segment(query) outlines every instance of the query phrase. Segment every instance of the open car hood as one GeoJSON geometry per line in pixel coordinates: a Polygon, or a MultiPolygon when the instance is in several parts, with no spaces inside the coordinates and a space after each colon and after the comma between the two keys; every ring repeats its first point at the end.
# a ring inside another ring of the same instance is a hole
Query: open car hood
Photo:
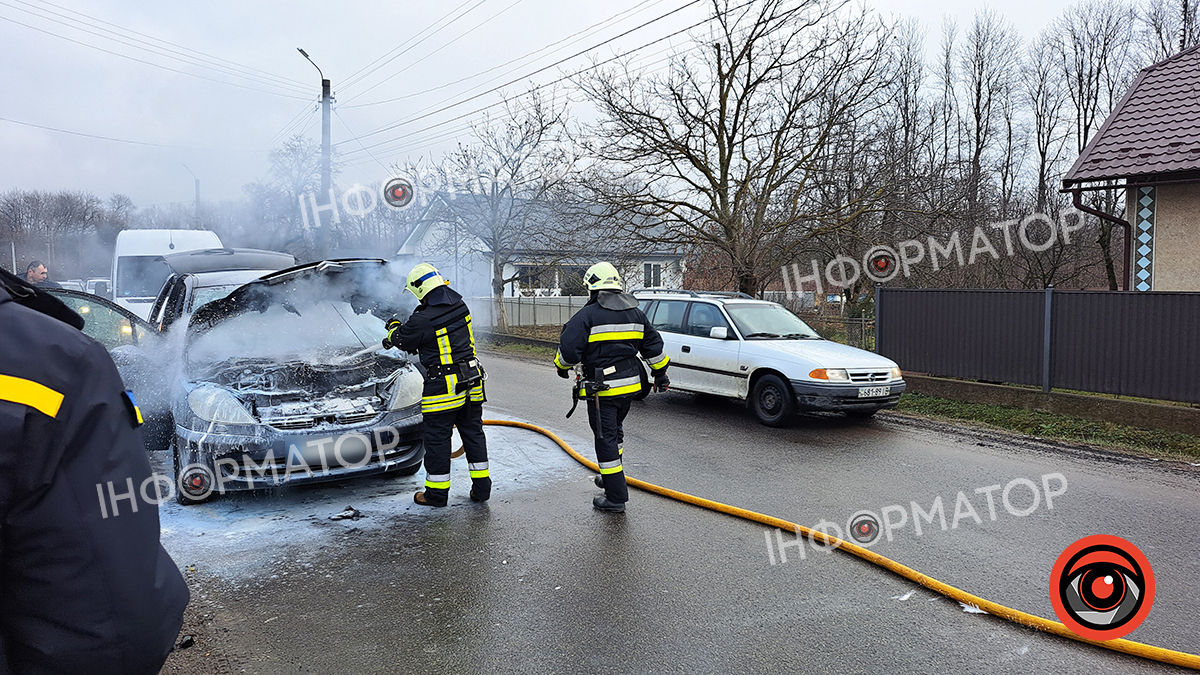
{"type": "Polygon", "coordinates": [[[349,302],[357,314],[370,312],[384,321],[393,316],[405,316],[415,305],[416,299],[404,292],[406,277],[403,271],[384,260],[359,258],[319,261],[281,270],[241,286],[228,296],[200,307],[191,317],[187,330],[189,342],[210,329],[234,317],[251,312],[263,313],[276,305],[286,309],[322,301],[349,302]]]}

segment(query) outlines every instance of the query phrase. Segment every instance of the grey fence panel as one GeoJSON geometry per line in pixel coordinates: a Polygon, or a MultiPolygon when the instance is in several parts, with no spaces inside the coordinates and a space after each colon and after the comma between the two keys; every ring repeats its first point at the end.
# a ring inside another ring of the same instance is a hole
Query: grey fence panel
{"type": "Polygon", "coordinates": [[[1032,385],[1042,384],[1042,348],[1050,349],[1049,387],[1200,404],[1200,293],[1149,292],[1055,291],[1050,294],[1051,326],[1048,345],[1043,332],[1047,293],[1038,291],[895,289],[877,290],[877,342],[880,353],[898,362],[903,369],[943,376],[1032,385]]]}
{"type": "Polygon", "coordinates": [[[1053,387],[1186,402],[1200,403],[1200,294],[1163,292],[1141,293],[1074,291],[1053,293],[1051,376],[1053,387]]]}
{"type": "Polygon", "coordinates": [[[1036,385],[1041,383],[1041,356],[1043,317],[1043,293],[1039,291],[1004,291],[897,289],[879,289],[877,336],[879,352],[897,362],[902,369],[942,376],[1036,385]]]}

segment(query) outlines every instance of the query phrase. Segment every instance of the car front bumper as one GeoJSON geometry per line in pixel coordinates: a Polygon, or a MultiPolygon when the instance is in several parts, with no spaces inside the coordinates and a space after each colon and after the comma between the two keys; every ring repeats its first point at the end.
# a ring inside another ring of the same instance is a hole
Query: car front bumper
{"type": "Polygon", "coordinates": [[[208,469],[213,492],[239,491],[331,481],[406,469],[420,464],[424,456],[422,415],[387,413],[368,423],[327,429],[313,428],[300,433],[281,431],[264,425],[255,429],[253,434],[199,432],[177,425],[176,430],[179,457],[187,466],[198,464],[208,469]]]}
{"type": "Polygon", "coordinates": [[[815,411],[864,411],[894,408],[907,386],[903,380],[874,384],[818,384],[810,382],[791,380],[798,410],[815,411]],[[865,398],[859,398],[860,389],[886,387],[889,393],[885,396],[876,396],[865,398]]]}

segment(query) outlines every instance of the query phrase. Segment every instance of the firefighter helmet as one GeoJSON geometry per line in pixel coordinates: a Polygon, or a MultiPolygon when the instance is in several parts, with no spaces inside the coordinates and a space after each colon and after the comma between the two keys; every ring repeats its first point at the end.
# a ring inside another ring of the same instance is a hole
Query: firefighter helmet
{"type": "Polygon", "coordinates": [[[406,287],[418,300],[422,300],[433,288],[450,283],[444,280],[436,268],[428,263],[420,263],[408,275],[406,287]]]}
{"type": "Polygon", "coordinates": [[[584,278],[589,291],[604,290],[611,290],[622,291],[620,274],[616,268],[611,264],[607,262],[599,262],[590,267],[585,273],[584,278]]]}

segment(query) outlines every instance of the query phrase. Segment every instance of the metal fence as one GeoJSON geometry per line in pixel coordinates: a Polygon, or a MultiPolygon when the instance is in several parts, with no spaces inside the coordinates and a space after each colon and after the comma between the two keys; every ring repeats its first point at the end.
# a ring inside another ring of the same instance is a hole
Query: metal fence
{"type": "MultiPolygon", "coordinates": [[[[587,296],[560,296],[556,297],[520,297],[503,299],[509,327],[550,326],[562,326],[587,302],[587,296]]],[[[799,303],[789,303],[785,297],[783,303],[825,338],[867,350],[875,350],[875,322],[873,318],[851,318],[821,314],[814,310],[810,292],[806,302],[803,297],[799,303]]],[[[468,298],[473,314],[473,322],[480,327],[494,326],[495,300],[489,297],[468,298]]]]}
{"type": "Polygon", "coordinates": [[[1041,386],[1044,392],[1056,388],[1194,403],[1200,403],[1200,293],[1152,292],[977,290],[877,289],[878,352],[898,362],[903,369],[939,376],[1041,386]]]}

